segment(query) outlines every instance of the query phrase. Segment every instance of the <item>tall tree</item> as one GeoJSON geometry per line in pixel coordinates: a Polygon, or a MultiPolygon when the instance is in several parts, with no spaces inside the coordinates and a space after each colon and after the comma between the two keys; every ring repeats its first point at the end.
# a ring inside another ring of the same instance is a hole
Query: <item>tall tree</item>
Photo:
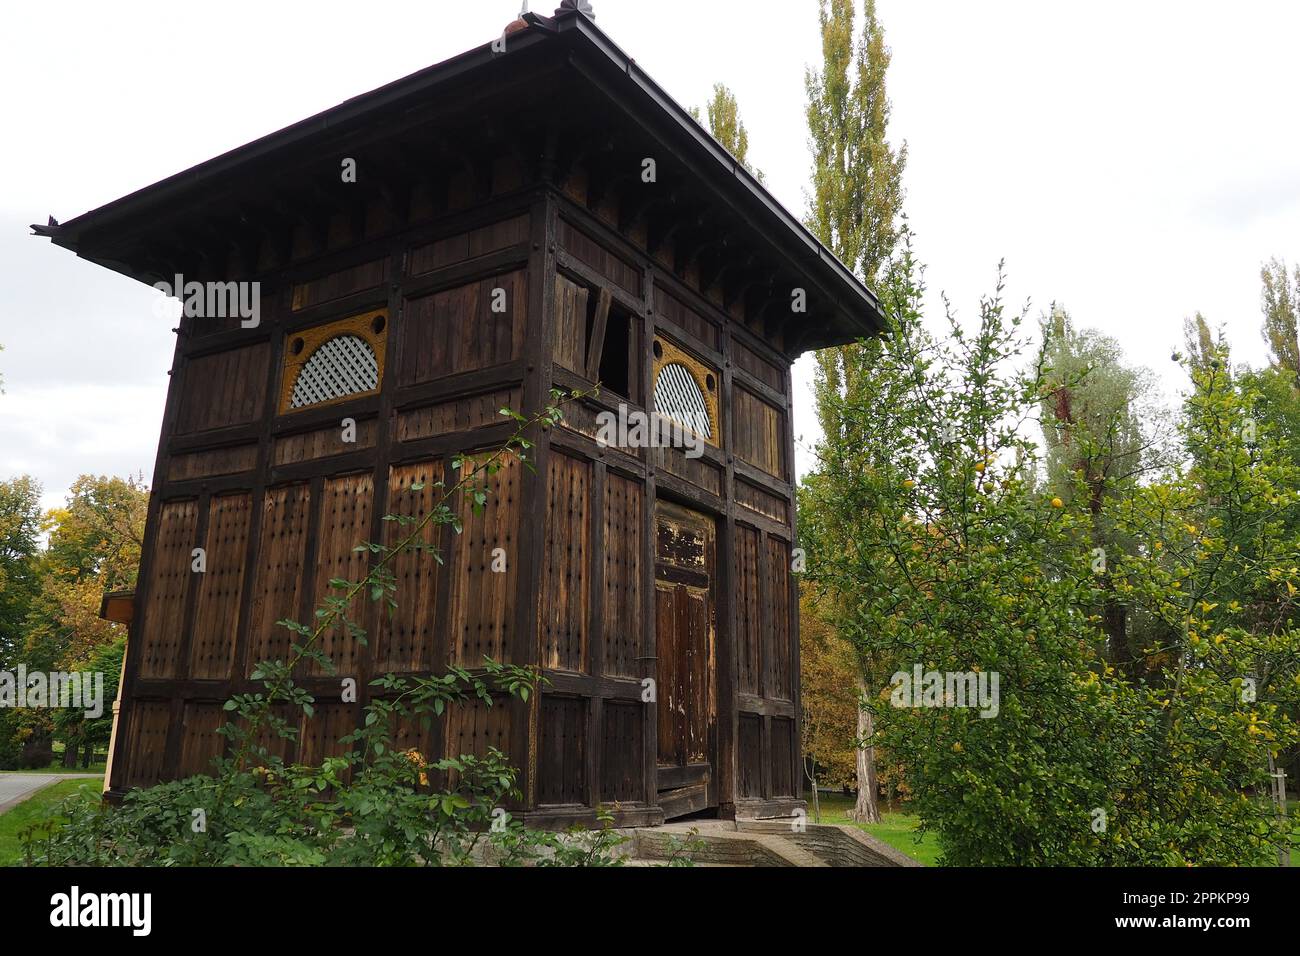
{"type": "MultiPolygon", "coordinates": [[[[106,591],[129,587],[135,582],[149,494],[142,477],[122,478],[81,476],[74,482],[64,506],[40,514],[38,486],[28,477],[0,484],[0,642],[0,668],[10,669],[20,661],[31,671],[112,670],[105,674],[105,686],[115,687],[123,640],[120,627],[98,617],[101,598],[106,591]],[[41,534],[48,534],[48,546],[40,548],[41,534]]],[[[25,765],[38,766],[48,762],[51,734],[65,741],[67,766],[75,765],[78,744],[90,748],[105,741],[112,714],[88,721],[82,715],[44,710],[27,710],[15,714],[0,727],[0,763],[21,760],[25,765]]]]}
{"type": "Polygon", "coordinates": [[[1128,602],[1116,593],[1107,567],[1133,551],[1134,543],[1118,532],[1113,516],[1116,502],[1129,496],[1144,472],[1161,464],[1160,445],[1173,435],[1161,433],[1163,416],[1156,400],[1155,384],[1148,370],[1127,365],[1118,341],[1090,330],[1077,330],[1065,308],[1054,304],[1041,321],[1042,337],[1038,359],[1044,387],[1041,409],[1048,481],[1054,494],[1069,502],[1076,498],[1090,518],[1094,573],[1098,575],[1101,600],[1099,609],[1110,661],[1125,673],[1134,673],[1138,657],[1130,643],[1128,602]]]}
{"type": "Polygon", "coordinates": [[[730,152],[735,159],[758,179],[763,181],[763,175],[752,166],[748,160],[749,139],[747,130],[739,115],[738,103],[734,94],[725,84],[715,83],[712,96],[705,108],[704,119],[699,108],[692,108],[691,114],[699,122],[706,122],[712,136],[730,152]]]}
{"type": "Polygon", "coordinates": [[[881,270],[896,247],[903,196],[901,177],[906,163],[906,143],[896,151],[886,138],[891,109],[886,90],[886,74],[892,58],[876,13],[875,0],[865,0],[861,34],[854,43],[855,0],[821,0],[820,11],[823,69],[806,73],[807,115],[814,166],[808,226],[855,274],[871,285],[879,282],[881,270]]]}
{"type": "Polygon", "coordinates": [[[1265,318],[1263,330],[1270,347],[1274,364],[1295,374],[1300,374],[1300,345],[1297,334],[1298,313],[1300,313],[1300,264],[1296,268],[1293,275],[1289,275],[1284,261],[1274,258],[1261,267],[1262,293],[1262,310],[1265,318]]]}
{"type": "MultiPolygon", "coordinates": [[[[823,60],[821,68],[806,73],[807,119],[814,165],[807,223],[812,232],[863,281],[876,285],[899,240],[906,144],[895,150],[886,138],[891,110],[886,90],[886,76],[891,58],[873,0],[865,0],[861,30],[855,40],[856,0],[820,0],[819,13],[823,60]]],[[[863,378],[872,374],[879,346],[868,342],[818,352],[814,395],[820,424],[826,436],[841,436],[847,427],[841,416],[844,395],[856,392],[863,378]]],[[[858,721],[858,798],[852,816],[863,822],[879,821],[871,713],[863,708],[858,721]]],[[[865,693],[867,672],[873,665],[868,648],[860,646],[859,692],[865,693]]]]}
{"type": "Polygon", "coordinates": [[[15,661],[15,655],[22,644],[24,621],[39,586],[35,563],[39,548],[41,510],[39,500],[41,489],[38,483],[28,475],[0,482],[0,668],[15,661]]]}
{"type": "MultiPolygon", "coordinates": [[[[1201,371],[1208,370],[1210,363],[1214,361],[1223,343],[1222,331],[1217,338],[1213,334],[1205,317],[1199,311],[1184,320],[1184,338],[1187,351],[1187,360],[1190,368],[1201,371]]],[[[1180,357],[1175,353],[1174,357],[1177,361],[1180,357]]]]}

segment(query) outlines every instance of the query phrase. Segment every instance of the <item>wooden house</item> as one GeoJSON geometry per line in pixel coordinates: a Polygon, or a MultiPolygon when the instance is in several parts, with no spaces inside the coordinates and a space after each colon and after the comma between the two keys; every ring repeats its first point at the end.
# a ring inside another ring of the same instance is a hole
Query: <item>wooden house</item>
{"type": "Polygon", "coordinates": [[[142,566],[135,598],[114,598],[130,632],[108,793],[205,771],[222,746],[223,700],[249,689],[252,664],[288,653],[283,617],[307,621],[333,579],[363,573],[355,545],[393,534],[383,515],[428,507],[434,480],[454,481],[452,458],[499,445],[514,427],[498,409],[539,410],[553,387],[580,389],[601,381],[600,395],[568,409],[564,426],[536,430],[535,473],[514,465],[498,474],[484,515],[464,509],[464,533],[438,539],[446,564],[416,553],[397,563],[397,613],[367,605],[368,644],[335,639],[324,649],[361,687],[357,703],[340,702],[338,678],[303,673],[319,704],[287,757],[318,761],[359,718],[374,676],[480,666],[484,656],[541,667],[550,683],[528,701],[458,708],[406,740],[430,757],[501,747],[519,767],[523,814],[537,826],[590,822],[602,804],[625,826],[691,814],[785,815],[801,805],[791,361],[803,352],[872,335],[880,325],[876,298],[596,25],[587,3],[568,0],[550,17],[525,14],[492,41],[66,222],[36,229],[79,256],[144,282],[259,283],[258,316],[182,317],[155,469],[142,566]],[[621,408],[689,423],[698,447],[630,447],[597,441],[601,413],[621,408]],[[205,570],[193,571],[193,549],[204,548],[205,570]]]}

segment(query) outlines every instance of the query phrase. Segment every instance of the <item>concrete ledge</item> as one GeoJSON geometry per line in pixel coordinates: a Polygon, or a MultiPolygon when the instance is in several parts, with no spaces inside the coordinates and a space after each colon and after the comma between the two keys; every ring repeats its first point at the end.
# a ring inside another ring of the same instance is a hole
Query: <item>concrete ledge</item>
{"type": "Polygon", "coordinates": [[[758,834],[778,834],[832,866],[857,867],[918,867],[922,864],[873,836],[855,827],[843,825],[805,823],[803,833],[793,831],[792,821],[764,820],[739,820],[736,825],[740,831],[758,834]]]}
{"type": "Polygon", "coordinates": [[[667,860],[676,852],[689,857],[694,863],[739,866],[780,867],[790,866],[823,867],[828,865],[816,856],[777,835],[761,833],[742,833],[716,826],[698,827],[698,832],[692,832],[692,827],[683,824],[635,830],[635,854],[642,859],[667,860]]]}

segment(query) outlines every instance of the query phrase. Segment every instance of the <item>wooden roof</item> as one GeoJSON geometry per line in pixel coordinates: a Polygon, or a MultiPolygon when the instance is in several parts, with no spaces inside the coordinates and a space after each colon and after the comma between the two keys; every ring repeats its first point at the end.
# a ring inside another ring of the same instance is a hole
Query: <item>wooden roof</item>
{"type": "Polygon", "coordinates": [[[320,217],[360,196],[397,193],[444,170],[472,168],[489,149],[508,149],[532,167],[553,177],[578,161],[594,168],[593,189],[629,192],[639,184],[641,156],[655,156],[659,188],[638,193],[630,214],[645,218],[652,243],[668,237],[708,259],[711,279],[726,284],[727,297],[749,297],[769,332],[784,331],[787,354],[848,342],[880,330],[880,306],[875,296],[698,123],[583,13],[563,7],[551,18],[525,13],[526,30],[515,24],[503,55],[489,43],[381,87],[65,222],[32,228],[83,258],[149,283],[180,273],[198,280],[244,278],[220,274],[230,247],[254,242],[266,228],[320,217]],[[360,182],[338,188],[339,159],[357,157],[360,182]],[[808,292],[808,314],[790,315],[790,290],[799,286],[808,292]]]}

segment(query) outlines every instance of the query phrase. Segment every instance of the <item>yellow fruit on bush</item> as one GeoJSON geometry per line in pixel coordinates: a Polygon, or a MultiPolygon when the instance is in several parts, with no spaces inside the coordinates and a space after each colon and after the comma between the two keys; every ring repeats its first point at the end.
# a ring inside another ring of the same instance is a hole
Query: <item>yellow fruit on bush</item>
{"type": "Polygon", "coordinates": [[[906,489],[912,489],[915,485],[915,481],[911,479],[905,479],[902,486],[906,489]]]}
{"type": "Polygon", "coordinates": [[[1064,503],[1060,497],[1054,497],[1051,501],[1052,507],[1057,508],[1062,508],[1064,503]]]}

